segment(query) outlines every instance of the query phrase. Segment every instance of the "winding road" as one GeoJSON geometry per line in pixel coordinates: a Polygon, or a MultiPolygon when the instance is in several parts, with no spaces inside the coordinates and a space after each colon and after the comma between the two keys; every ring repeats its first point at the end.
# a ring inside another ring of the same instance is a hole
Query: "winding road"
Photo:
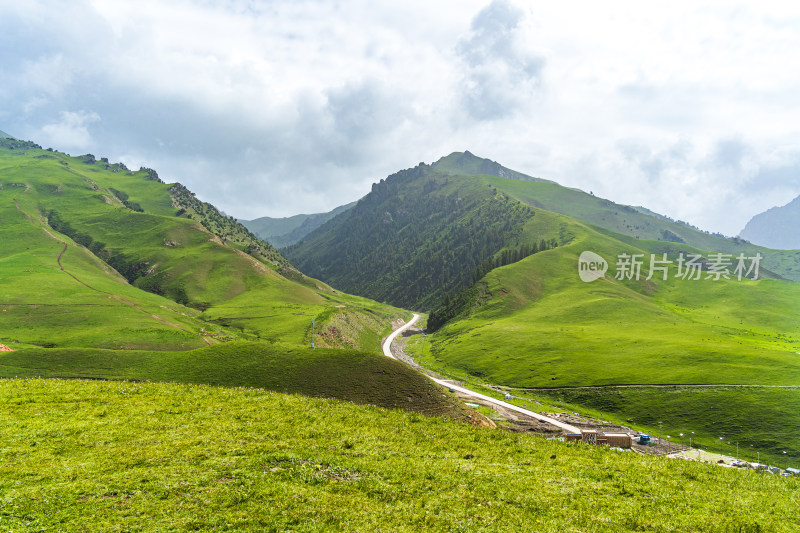
{"type": "MultiPolygon", "coordinates": [[[[429,379],[442,386],[505,408],[533,418],[557,427],[568,433],[581,433],[580,429],[560,421],[494,398],[468,389],[455,384],[449,381],[436,378],[428,374],[423,372],[429,379]]],[[[397,359],[392,353],[391,348],[392,344],[397,337],[416,323],[419,319],[420,315],[414,314],[412,319],[389,335],[384,342],[382,347],[384,355],[393,359],[397,359]]]]}

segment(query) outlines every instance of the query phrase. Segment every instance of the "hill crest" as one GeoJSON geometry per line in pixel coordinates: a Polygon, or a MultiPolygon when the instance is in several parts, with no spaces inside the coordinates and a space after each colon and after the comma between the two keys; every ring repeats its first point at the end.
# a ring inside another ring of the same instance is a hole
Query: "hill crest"
{"type": "Polygon", "coordinates": [[[749,221],[740,233],[742,238],[759,245],[778,249],[793,250],[800,250],[800,195],[785,205],[771,208],[766,211],[756,215],[749,221]]]}

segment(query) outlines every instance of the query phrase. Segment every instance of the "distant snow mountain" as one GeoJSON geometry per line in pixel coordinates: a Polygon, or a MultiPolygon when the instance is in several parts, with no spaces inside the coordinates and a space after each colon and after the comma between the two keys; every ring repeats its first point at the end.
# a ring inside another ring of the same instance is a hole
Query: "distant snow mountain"
{"type": "Polygon", "coordinates": [[[771,248],[791,250],[800,249],[800,195],[786,205],[772,208],[753,217],[747,224],[740,234],[741,237],[755,244],[771,248]]]}

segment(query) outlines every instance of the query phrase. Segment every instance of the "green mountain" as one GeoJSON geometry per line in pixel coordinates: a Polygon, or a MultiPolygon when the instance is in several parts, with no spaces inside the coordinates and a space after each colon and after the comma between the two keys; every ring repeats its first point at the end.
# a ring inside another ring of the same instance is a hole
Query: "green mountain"
{"type": "Polygon", "coordinates": [[[656,216],[542,179],[528,176],[465,152],[452,154],[431,165],[424,164],[394,174],[374,185],[372,191],[353,208],[308,234],[303,241],[283,250],[287,257],[304,272],[349,292],[408,308],[429,310],[439,305],[447,295],[468,286],[486,270],[487,262],[496,265],[513,261],[536,250],[565,243],[570,236],[558,226],[550,227],[533,242],[521,242],[519,238],[524,224],[540,210],[564,214],[597,227],[637,238],[687,244],[700,249],[729,254],[763,255],[762,272],[800,281],[800,254],[758,247],[742,240],[712,235],[662,216],[656,216]]]}
{"type": "Polygon", "coordinates": [[[777,458],[800,424],[796,409],[800,404],[800,284],[781,278],[793,276],[800,254],[757,247],[742,240],[713,236],[681,223],[542,180],[521,177],[467,153],[451,155],[430,166],[423,164],[384,179],[346,215],[330,222],[284,253],[301,269],[348,290],[402,305],[430,310],[427,336],[418,342],[417,357],[428,366],[461,379],[479,380],[551,397],[555,387],[582,392],[557,397],[622,421],[632,418],[652,430],[660,420],[670,432],[694,431],[704,445],[713,446],[722,432],[777,458]],[[590,284],[580,279],[578,258],[587,250],[604,258],[609,272],[590,284]],[[646,386],[647,402],[633,401],[641,391],[618,386],[646,386]],[[638,259],[637,271],[626,269],[625,257],[638,259]],[[698,267],[689,276],[684,263],[692,257],[698,267]],[[685,386],[680,397],[664,385],[685,386]],[[481,174],[487,170],[513,178],[481,174]]]}
{"type": "Polygon", "coordinates": [[[359,201],[356,206],[310,233],[302,242],[283,250],[287,257],[303,271],[347,291],[408,308],[428,309],[439,303],[447,293],[470,282],[475,270],[519,232],[526,220],[533,216],[533,210],[475,179],[454,178],[427,165],[421,164],[415,168],[401,171],[374,185],[371,192],[359,201]]]}
{"type": "Polygon", "coordinates": [[[90,155],[75,157],[45,149],[26,141],[0,140],[0,236],[0,299],[4,320],[0,321],[0,343],[15,347],[79,347],[112,349],[183,350],[235,340],[261,340],[305,347],[312,342],[312,317],[316,323],[314,342],[319,346],[361,348],[376,352],[389,320],[402,314],[396,309],[342,293],[297,271],[279,252],[232,219],[222,215],[212,206],[200,201],[181,184],[163,184],[154,170],[143,168],[136,172],[90,155]]]}
{"type": "Polygon", "coordinates": [[[707,259],[713,255],[681,244],[630,238],[597,229],[573,219],[539,210],[523,230],[532,240],[557,224],[573,237],[559,246],[494,270],[432,312],[429,320],[442,328],[427,338],[418,355],[424,362],[446,373],[470,376],[513,388],[515,395],[525,391],[592,408],[621,422],[631,419],[653,432],[662,421],[667,434],[696,432],[695,439],[704,446],[718,447],[720,435],[751,446],[776,460],[789,445],[794,458],[800,455],[800,449],[791,444],[800,422],[797,409],[800,405],[800,284],[778,279],[716,279],[707,261],[698,279],[677,277],[679,254],[698,254],[707,259]],[[608,261],[607,275],[588,284],[579,277],[579,257],[588,250],[608,261]],[[643,259],[639,279],[626,277],[631,273],[619,259],[626,255],[643,259]],[[665,255],[671,264],[660,264],[665,255]]]}
{"type": "Polygon", "coordinates": [[[291,245],[300,241],[309,233],[329,220],[341,213],[345,212],[354,206],[356,202],[340,206],[329,212],[325,213],[295,215],[290,217],[279,218],[263,217],[251,220],[239,220],[240,223],[246,227],[260,238],[276,247],[281,248],[291,245]]]}
{"type": "Polygon", "coordinates": [[[740,234],[741,238],[760,245],[779,249],[794,250],[800,249],[800,195],[786,205],[772,208],[753,217],[747,224],[740,234]]]}
{"type": "Polygon", "coordinates": [[[14,139],[14,137],[0,130],[0,139],[8,138],[10,139],[14,139]]]}
{"type": "Polygon", "coordinates": [[[634,207],[615,203],[576,189],[564,187],[552,182],[524,175],[465,152],[452,154],[433,164],[433,168],[455,175],[480,176],[476,168],[486,165],[494,169],[489,175],[496,177],[484,180],[486,184],[496,188],[531,206],[566,215],[601,228],[641,239],[668,241],[688,244],[699,249],[736,255],[743,253],[749,256],[759,252],[764,258],[762,263],[768,270],[787,279],[800,281],[800,254],[790,251],[776,250],[755,245],[738,238],[729,238],[722,235],[705,232],[685,222],[673,220],[642,207],[634,207]]]}

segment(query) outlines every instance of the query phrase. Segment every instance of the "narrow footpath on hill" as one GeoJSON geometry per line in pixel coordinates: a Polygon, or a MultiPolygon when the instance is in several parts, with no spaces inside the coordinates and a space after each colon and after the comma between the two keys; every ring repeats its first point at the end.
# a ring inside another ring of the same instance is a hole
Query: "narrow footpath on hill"
{"type": "MultiPolygon", "coordinates": [[[[480,393],[471,390],[456,384],[451,380],[447,380],[435,377],[425,369],[417,365],[413,365],[421,371],[430,379],[436,383],[451,390],[483,401],[494,405],[506,410],[512,411],[551,425],[556,427],[568,433],[581,433],[578,428],[555,419],[480,393]]],[[[419,320],[420,315],[414,314],[411,320],[397,329],[387,337],[383,344],[383,354],[388,357],[399,360],[402,359],[395,356],[392,350],[392,345],[397,337],[410,328],[419,320]]]]}
{"type": "MultiPolygon", "coordinates": [[[[55,235],[45,227],[40,227],[48,236],[63,244],[63,248],[59,253],[57,257],[57,264],[60,270],[67,274],[77,282],[90,290],[103,294],[145,314],[151,318],[165,325],[172,327],[189,334],[199,336],[209,347],[212,343],[205,336],[195,333],[145,310],[133,302],[114,294],[93,287],[81,280],[73,274],[65,269],[62,263],[62,258],[67,251],[69,244],[55,235]]],[[[33,226],[39,227],[34,221],[33,217],[23,210],[20,207],[15,198],[14,201],[17,209],[26,216],[33,226]]]]}

